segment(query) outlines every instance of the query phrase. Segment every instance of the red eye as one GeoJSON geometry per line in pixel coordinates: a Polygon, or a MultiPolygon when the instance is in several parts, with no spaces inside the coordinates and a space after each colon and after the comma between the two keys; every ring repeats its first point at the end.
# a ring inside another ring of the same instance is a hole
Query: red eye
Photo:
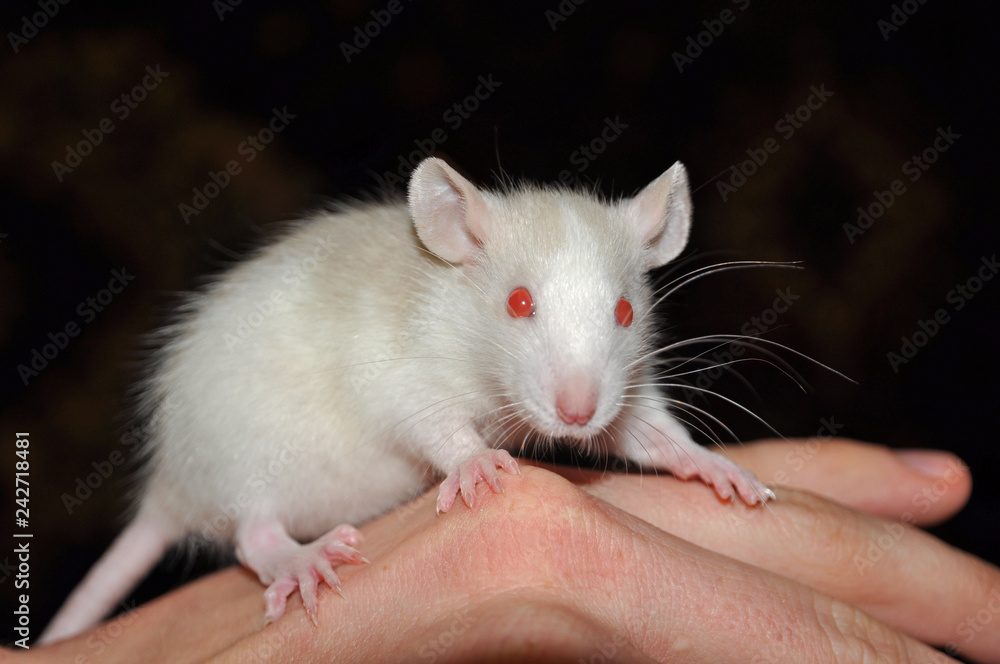
{"type": "Polygon", "coordinates": [[[615,316],[618,324],[624,327],[628,327],[631,323],[633,319],[633,310],[631,305],[625,298],[621,298],[618,303],[615,309],[615,316]]]}
{"type": "Polygon", "coordinates": [[[507,304],[507,313],[512,317],[517,318],[533,316],[534,311],[533,301],[530,294],[525,288],[517,288],[510,294],[507,304]]]}

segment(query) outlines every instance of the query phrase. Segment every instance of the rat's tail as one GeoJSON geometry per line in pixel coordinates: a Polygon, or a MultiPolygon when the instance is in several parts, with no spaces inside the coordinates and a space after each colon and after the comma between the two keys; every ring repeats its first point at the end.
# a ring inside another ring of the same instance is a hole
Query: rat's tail
{"type": "Polygon", "coordinates": [[[175,540],[173,529],[161,518],[148,510],[142,510],[118,537],[75,589],[47,626],[37,642],[42,644],[67,638],[82,632],[104,618],[152,569],[175,540]]]}

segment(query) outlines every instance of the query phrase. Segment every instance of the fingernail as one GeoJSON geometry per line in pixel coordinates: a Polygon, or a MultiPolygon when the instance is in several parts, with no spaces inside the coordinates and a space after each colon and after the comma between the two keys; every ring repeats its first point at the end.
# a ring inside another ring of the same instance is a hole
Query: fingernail
{"type": "Polygon", "coordinates": [[[956,465],[961,465],[961,461],[957,463],[953,455],[940,451],[917,449],[896,450],[897,455],[903,463],[919,473],[934,478],[941,478],[950,472],[954,472],[956,465]]]}

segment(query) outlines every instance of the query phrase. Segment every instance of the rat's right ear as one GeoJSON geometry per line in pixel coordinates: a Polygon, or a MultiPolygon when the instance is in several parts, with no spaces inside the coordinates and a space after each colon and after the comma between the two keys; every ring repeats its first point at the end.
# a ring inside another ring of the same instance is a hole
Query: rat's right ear
{"type": "Polygon", "coordinates": [[[681,162],[675,162],[673,166],[652,182],[628,202],[628,212],[646,248],[645,262],[648,270],[665,264],[680,254],[686,245],[690,230],[692,211],[690,192],[686,171],[681,162]]]}
{"type": "Polygon", "coordinates": [[[411,176],[408,193],[409,210],[419,237],[431,251],[446,261],[457,264],[469,262],[480,252],[482,243],[487,239],[491,229],[489,211],[481,193],[475,186],[440,159],[431,157],[420,163],[411,176]]]}

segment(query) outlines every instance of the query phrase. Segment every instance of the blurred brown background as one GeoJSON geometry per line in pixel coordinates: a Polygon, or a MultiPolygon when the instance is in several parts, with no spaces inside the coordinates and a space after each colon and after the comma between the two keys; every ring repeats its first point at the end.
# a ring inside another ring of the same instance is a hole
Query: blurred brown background
{"type": "MultiPolygon", "coordinates": [[[[996,445],[998,280],[985,282],[972,298],[955,293],[1000,249],[993,192],[996,180],[996,48],[985,17],[970,3],[867,3],[861,10],[822,2],[571,3],[351,2],[283,3],[282,9],[222,1],[100,9],[86,3],[61,5],[50,18],[38,2],[19,0],[4,7],[5,44],[0,55],[0,281],[0,534],[14,531],[14,432],[31,432],[31,609],[38,629],[119,529],[129,483],[125,465],[116,466],[70,514],[62,497],[113,460],[134,459],[134,448],[121,429],[129,382],[143,359],[137,338],[160,323],[173,294],[241,255],[275,224],[330,198],[369,195],[432,147],[479,182],[490,184],[499,165],[512,176],[555,182],[560,174],[609,194],[632,193],[678,159],[686,163],[694,189],[695,229],[689,254],[717,252],[695,264],[731,259],[802,260],[805,271],[757,270],[711,275],[679,293],[669,309],[673,336],[734,332],[772,307],[776,289],[798,297],[767,334],[846,373],[860,383],[855,386],[799,360],[792,362],[814,388],[805,394],[773,368],[751,366],[744,372],[760,396],[726,380],[712,385],[747,404],[787,436],[814,436],[824,417],[844,424],[840,434],[897,446],[951,448],[970,464],[977,484],[967,511],[934,532],[955,545],[1000,562],[996,445]],[[232,160],[240,169],[203,210],[186,220],[180,211],[232,160]],[[294,115],[262,150],[244,141],[267,126],[275,111],[294,115]],[[857,223],[859,206],[876,214],[898,180],[893,202],[863,233],[850,237],[843,225],[857,223]],[[915,336],[923,345],[908,362],[893,367],[887,356],[915,336]],[[135,276],[119,293],[105,292],[116,271],[135,276]],[[24,371],[49,344],[52,357],[35,376],[24,371]],[[941,308],[949,319],[928,339],[922,330],[941,308]],[[729,169],[761,154],[744,183],[729,169]],[[910,161],[930,149],[926,171],[910,161]]],[[[202,570],[174,559],[139,594],[145,598],[202,570]]],[[[743,440],[766,435],[766,428],[715,404],[743,440]]],[[[0,571],[1,625],[8,625],[14,595],[11,575],[0,571]]],[[[14,546],[5,534],[0,559],[9,559],[14,546]]]]}

